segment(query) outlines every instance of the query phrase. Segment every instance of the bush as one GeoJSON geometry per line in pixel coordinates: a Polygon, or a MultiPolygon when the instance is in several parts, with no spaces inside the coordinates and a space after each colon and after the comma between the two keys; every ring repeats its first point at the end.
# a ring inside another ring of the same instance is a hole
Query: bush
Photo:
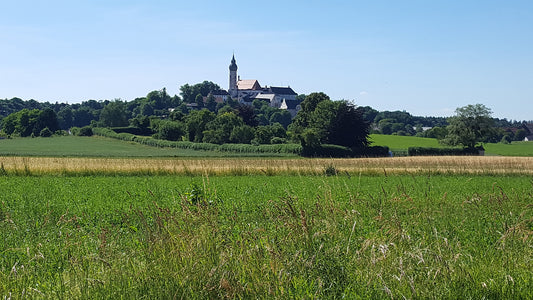
{"type": "Polygon", "coordinates": [[[150,135],[153,133],[152,132],[149,128],[145,128],[133,127],[129,126],[131,127],[114,127],[110,129],[117,133],[127,133],[137,135],[150,135]]]}
{"type": "Polygon", "coordinates": [[[39,136],[44,137],[51,137],[53,134],[51,130],[47,127],[46,127],[40,131],[39,136]]]}
{"type": "Polygon", "coordinates": [[[176,122],[172,121],[165,121],[160,123],[159,130],[159,136],[161,139],[173,141],[177,141],[182,139],[182,136],[184,136],[186,132],[185,131],[184,125],[181,123],[176,122]]]}
{"type": "Polygon", "coordinates": [[[287,139],[285,138],[277,137],[273,137],[271,140],[271,144],[283,144],[287,143],[287,139]]]}
{"type": "Polygon", "coordinates": [[[80,128],[78,133],[75,135],[80,136],[91,136],[93,135],[93,131],[92,127],[88,126],[83,126],[85,127],[80,128]]]}
{"type": "Polygon", "coordinates": [[[365,148],[359,149],[354,149],[352,154],[356,157],[386,157],[390,155],[389,152],[389,147],[385,146],[370,146],[365,148]]]}
{"type": "Polygon", "coordinates": [[[470,148],[436,148],[414,147],[410,147],[408,150],[408,155],[411,156],[454,156],[475,155],[479,155],[479,151],[484,149],[482,147],[470,148]]]}

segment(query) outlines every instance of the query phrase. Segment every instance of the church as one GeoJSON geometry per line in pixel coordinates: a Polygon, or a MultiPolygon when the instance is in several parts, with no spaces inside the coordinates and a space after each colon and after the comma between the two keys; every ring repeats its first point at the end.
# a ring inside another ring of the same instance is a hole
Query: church
{"type": "Polygon", "coordinates": [[[262,100],[268,102],[272,107],[289,110],[293,118],[301,108],[301,101],[297,100],[297,94],[290,86],[286,87],[279,87],[269,86],[262,87],[257,80],[241,80],[237,73],[238,68],[236,62],[234,54],[229,67],[229,87],[228,91],[217,91],[215,97],[225,101],[228,96],[239,101],[241,103],[251,105],[254,100],[262,100]]]}

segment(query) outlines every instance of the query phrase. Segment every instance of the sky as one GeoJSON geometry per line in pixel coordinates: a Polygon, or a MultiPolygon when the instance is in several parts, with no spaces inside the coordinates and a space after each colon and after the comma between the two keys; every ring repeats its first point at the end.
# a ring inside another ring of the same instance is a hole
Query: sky
{"type": "Polygon", "coordinates": [[[107,100],[120,99],[129,101],[165,87],[170,95],[179,94],[179,86],[210,80],[228,89],[230,59],[235,54],[240,79],[257,79],[262,86],[291,86],[299,95],[322,91],[335,100],[350,100],[361,106],[370,106],[378,110],[402,110],[417,116],[451,116],[458,107],[480,103],[491,109],[494,117],[516,120],[533,120],[533,1],[457,0],[397,0],[261,1],[82,0],[16,0],[0,0],[0,99],[18,97],[25,100],[77,103],[88,100],[107,100]]]}

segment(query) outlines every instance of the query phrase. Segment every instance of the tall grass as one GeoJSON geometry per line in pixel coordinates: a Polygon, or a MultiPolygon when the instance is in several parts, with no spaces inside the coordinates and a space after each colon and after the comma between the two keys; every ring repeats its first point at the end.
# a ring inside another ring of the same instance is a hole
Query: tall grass
{"type": "Polygon", "coordinates": [[[329,176],[295,177],[273,176],[267,182],[263,176],[233,177],[52,177],[0,176],[0,233],[0,297],[13,299],[20,298],[165,298],[191,299],[220,298],[368,298],[527,299],[533,297],[532,259],[533,253],[533,208],[531,204],[533,189],[530,177],[454,176],[409,176],[329,176]]]}
{"type": "Polygon", "coordinates": [[[133,159],[111,158],[57,158],[35,157],[0,157],[1,169],[1,174],[26,175],[44,175],[48,174],[77,176],[84,175],[234,175],[322,175],[327,167],[333,167],[337,174],[355,176],[362,174],[372,175],[393,174],[442,174],[529,175],[533,174],[533,158],[521,157],[407,157],[385,158],[333,159],[274,159],[248,158],[230,159],[155,159],[137,158],[133,159]]]}

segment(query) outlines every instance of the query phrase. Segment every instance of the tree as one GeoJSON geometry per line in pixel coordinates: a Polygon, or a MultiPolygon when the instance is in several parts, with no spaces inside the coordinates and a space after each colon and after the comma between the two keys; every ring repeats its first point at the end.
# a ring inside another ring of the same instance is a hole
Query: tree
{"type": "Polygon", "coordinates": [[[370,124],[363,117],[363,110],[357,107],[353,103],[346,101],[331,101],[328,96],[322,93],[312,93],[302,103],[302,110],[299,111],[294,121],[289,127],[293,135],[300,140],[300,142],[308,148],[315,148],[317,140],[322,144],[334,144],[348,147],[354,149],[368,147],[368,139],[370,124]]]}
{"type": "Polygon", "coordinates": [[[270,117],[270,121],[269,119],[270,124],[278,123],[281,124],[285,129],[289,126],[292,121],[292,117],[290,112],[286,110],[278,110],[280,111],[274,112],[270,117]]]}
{"type": "Polygon", "coordinates": [[[479,143],[484,142],[494,134],[494,121],[491,116],[492,111],[483,104],[476,104],[462,107],[456,109],[456,116],[449,118],[448,122],[446,138],[442,142],[445,144],[455,146],[462,146],[466,148],[474,148],[479,143]]]}
{"type": "Polygon", "coordinates": [[[253,106],[248,105],[244,104],[239,104],[241,105],[237,106],[236,112],[238,116],[242,118],[245,124],[249,126],[256,127],[258,124],[253,106]]]}
{"type": "Polygon", "coordinates": [[[215,97],[211,94],[210,93],[207,97],[206,101],[205,106],[208,110],[215,112],[216,110],[217,103],[215,97]]]}
{"type": "Polygon", "coordinates": [[[220,86],[210,81],[202,81],[204,82],[193,85],[186,84],[180,87],[180,93],[182,98],[185,103],[194,103],[198,94],[199,94],[205,97],[210,93],[217,90],[220,90],[220,86]]]}
{"type": "Polygon", "coordinates": [[[184,136],[186,132],[183,123],[174,121],[164,120],[159,125],[159,136],[160,138],[165,140],[176,141],[181,140],[182,136],[184,136]]]}
{"type": "Polygon", "coordinates": [[[221,144],[225,143],[230,142],[230,137],[235,127],[239,127],[245,125],[242,119],[233,112],[225,112],[217,115],[215,119],[208,123],[204,132],[203,142],[221,144]]]}
{"type": "Polygon", "coordinates": [[[100,121],[103,127],[115,127],[128,126],[128,118],[125,107],[124,103],[120,100],[116,100],[107,104],[102,110],[100,114],[100,121]]]}
{"type": "Polygon", "coordinates": [[[206,129],[207,124],[214,119],[215,119],[216,115],[212,112],[206,109],[198,110],[191,111],[189,115],[187,116],[185,120],[187,135],[189,141],[198,142],[202,142],[203,138],[203,133],[206,129]]]}
{"type": "Polygon", "coordinates": [[[71,108],[72,107],[67,106],[60,110],[57,114],[58,121],[60,128],[66,130],[73,126],[73,112],[71,108]]]}
{"type": "Polygon", "coordinates": [[[230,142],[235,143],[245,144],[249,144],[252,140],[253,139],[255,134],[254,129],[253,127],[247,125],[244,125],[240,126],[234,127],[231,133],[230,138],[230,142]]]}
{"type": "Polygon", "coordinates": [[[33,131],[34,135],[39,136],[41,131],[45,128],[47,128],[52,132],[54,132],[60,129],[56,113],[51,109],[50,108],[46,108],[40,112],[35,124],[34,127],[33,131]]]}
{"type": "Polygon", "coordinates": [[[203,96],[201,94],[197,94],[195,98],[195,102],[198,106],[200,108],[204,107],[204,103],[203,96]]]}
{"type": "Polygon", "coordinates": [[[329,134],[328,135],[328,143],[345,146],[353,149],[358,148],[364,148],[368,146],[369,124],[364,118],[362,110],[357,107],[352,103],[345,101],[339,101],[335,110],[335,114],[328,127],[329,134]]]}
{"type": "Polygon", "coordinates": [[[317,93],[313,93],[309,94],[301,104],[301,110],[297,114],[289,128],[293,132],[295,137],[301,140],[301,135],[305,129],[309,127],[312,115],[320,102],[327,101],[331,101],[329,97],[325,94],[321,92],[317,93]]]}

